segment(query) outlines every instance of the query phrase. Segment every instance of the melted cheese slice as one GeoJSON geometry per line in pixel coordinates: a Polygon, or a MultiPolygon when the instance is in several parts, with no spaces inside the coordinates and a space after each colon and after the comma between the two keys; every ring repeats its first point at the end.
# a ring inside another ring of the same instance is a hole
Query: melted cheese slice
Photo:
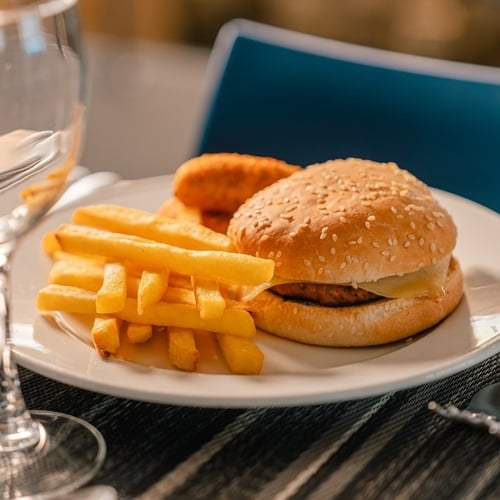
{"type": "MultiPolygon", "coordinates": [[[[373,282],[367,282],[357,283],[356,286],[380,296],[388,298],[414,298],[420,296],[434,297],[438,295],[442,292],[449,267],[450,255],[432,265],[424,267],[414,272],[398,276],[398,275],[386,277],[373,282]]],[[[229,297],[239,301],[247,302],[253,299],[262,292],[280,284],[293,283],[297,283],[297,280],[291,280],[282,278],[278,276],[274,276],[271,281],[255,286],[233,287],[230,285],[224,287],[226,293],[229,297]]],[[[351,282],[338,285],[352,286],[351,282]]]]}
{"type": "Polygon", "coordinates": [[[381,296],[389,298],[414,298],[420,296],[426,296],[433,297],[442,293],[449,266],[450,256],[431,265],[424,267],[414,272],[398,276],[392,276],[380,279],[374,282],[357,283],[358,287],[381,296]]]}

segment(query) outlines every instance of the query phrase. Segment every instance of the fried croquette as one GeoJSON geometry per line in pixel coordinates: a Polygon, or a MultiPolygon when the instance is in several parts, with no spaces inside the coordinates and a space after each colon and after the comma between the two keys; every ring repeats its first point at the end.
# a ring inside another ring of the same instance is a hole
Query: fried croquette
{"type": "Polygon", "coordinates": [[[174,176],[173,189],[174,196],[181,200],[185,205],[199,208],[201,212],[210,212],[231,214],[248,198],[258,191],[280,179],[300,170],[299,166],[291,165],[283,161],[273,158],[234,153],[207,153],[187,161],[178,168],[174,176]]]}
{"type": "Polygon", "coordinates": [[[166,217],[177,219],[181,219],[199,223],[217,232],[225,234],[230,220],[232,217],[232,213],[216,212],[202,212],[195,207],[189,207],[183,204],[178,198],[174,197],[167,201],[160,207],[159,214],[166,217]]]}

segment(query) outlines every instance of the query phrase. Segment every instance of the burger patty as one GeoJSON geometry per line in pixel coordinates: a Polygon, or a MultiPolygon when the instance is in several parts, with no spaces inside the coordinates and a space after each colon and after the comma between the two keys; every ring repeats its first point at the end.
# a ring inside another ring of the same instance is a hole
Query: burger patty
{"type": "Polygon", "coordinates": [[[322,284],[314,283],[291,283],[274,286],[270,291],[288,299],[298,300],[317,303],[326,306],[338,307],[355,305],[373,301],[382,298],[377,295],[359,288],[355,288],[345,285],[322,284]]]}

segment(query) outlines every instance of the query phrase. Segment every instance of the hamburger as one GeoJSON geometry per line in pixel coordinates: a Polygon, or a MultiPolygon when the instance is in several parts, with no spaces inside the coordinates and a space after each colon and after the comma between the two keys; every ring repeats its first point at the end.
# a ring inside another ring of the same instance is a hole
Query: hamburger
{"type": "Polygon", "coordinates": [[[427,329],[438,323],[455,309],[463,295],[463,279],[459,264],[452,255],[458,233],[451,217],[432,195],[427,185],[395,164],[348,158],[312,165],[257,192],[238,208],[229,224],[228,233],[240,252],[271,259],[275,262],[275,278],[268,288],[255,296],[251,304],[256,325],[267,332],[308,344],[328,346],[363,346],[383,344],[405,338],[427,329]]]}

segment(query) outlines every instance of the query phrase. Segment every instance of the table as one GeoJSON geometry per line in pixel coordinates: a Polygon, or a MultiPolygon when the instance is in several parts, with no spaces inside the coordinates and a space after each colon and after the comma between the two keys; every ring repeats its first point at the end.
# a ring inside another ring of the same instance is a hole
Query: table
{"type": "MultiPolygon", "coordinates": [[[[178,407],[121,399],[82,390],[53,381],[20,367],[21,380],[28,407],[55,410],[81,417],[97,427],[103,434],[108,446],[107,461],[92,483],[113,485],[118,491],[120,499],[300,499],[344,498],[349,499],[494,499],[500,496],[500,464],[499,441],[484,432],[444,420],[427,410],[427,402],[433,399],[441,403],[451,401],[463,407],[477,389],[500,379],[500,355],[496,355],[477,366],[444,380],[411,389],[360,400],[302,407],[274,408],[217,409],[178,407]]],[[[133,42],[94,36],[88,41],[92,75],[92,94],[86,143],[82,163],[94,170],[109,169],[118,171],[123,177],[134,178],[171,172],[188,156],[195,131],[197,109],[202,101],[202,83],[208,55],[207,50],[148,42],[133,42]]]]}
{"type": "Polygon", "coordinates": [[[257,409],[214,409],[179,407],[126,400],[88,392],[46,379],[25,369],[20,369],[23,390],[29,408],[41,408],[70,413],[90,422],[102,432],[107,443],[108,453],[104,466],[92,484],[110,484],[118,490],[120,499],[204,499],[215,498],[238,499],[324,499],[328,498],[365,499],[496,499],[500,491],[500,465],[499,440],[484,432],[444,420],[427,410],[427,403],[431,398],[443,403],[451,400],[458,405],[464,405],[475,391],[485,384],[500,380],[500,354],[477,366],[447,379],[417,388],[355,401],[304,407],[257,409]]]}

